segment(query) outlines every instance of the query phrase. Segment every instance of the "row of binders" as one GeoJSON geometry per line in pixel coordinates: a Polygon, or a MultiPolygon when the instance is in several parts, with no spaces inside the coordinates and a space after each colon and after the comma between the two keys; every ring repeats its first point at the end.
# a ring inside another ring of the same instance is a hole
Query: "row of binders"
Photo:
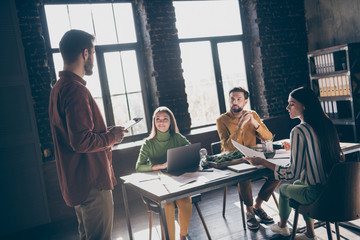
{"type": "Polygon", "coordinates": [[[332,119],[337,119],[338,117],[337,102],[335,101],[321,101],[321,105],[323,109],[324,112],[332,119]]]}
{"type": "Polygon", "coordinates": [[[328,73],[335,72],[334,55],[331,53],[327,54],[325,54],[312,57],[314,58],[316,73],[317,74],[323,74],[328,73]]]}
{"type": "Polygon", "coordinates": [[[319,87],[320,97],[333,96],[345,96],[350,95],[350,77],[347,75],[343,75],[341,76],[337,76],[322,78],[318,79],[318,83],[319,87]]]}

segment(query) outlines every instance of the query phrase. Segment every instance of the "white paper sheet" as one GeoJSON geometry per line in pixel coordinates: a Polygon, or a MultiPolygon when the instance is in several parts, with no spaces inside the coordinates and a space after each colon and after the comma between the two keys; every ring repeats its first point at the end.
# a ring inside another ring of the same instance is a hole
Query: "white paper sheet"
{"type": "Polygon", "coordinates": [[[241,152],[247,157],[259,157],[264,159],[276,165],[285,166],[289,164],[290,162],[290,151],[283,150],[283,149],[276,151],[276,153],[274,157],[270,159],[266,159],[266,158],[263,152],[258,152],[254,150],[244,146],[233,140],[231,140],[233,145],[241,152]]]}
{"type": "Polygon", "coordinates": [[[245,155],[245,157],[257,157],[264,158],[265,160],[265,156],[263,152],[259,152],[247,147],[246,147],[231,139],[232,143],[239,151],[245,155]]]}
{"type": "Polygon", "coordinates": [[[129,121],[124,124],[123,125],[124,129],[126,130],[128,129],[142,120],[144,118],[133,118],[133,119],[129,121]]]}

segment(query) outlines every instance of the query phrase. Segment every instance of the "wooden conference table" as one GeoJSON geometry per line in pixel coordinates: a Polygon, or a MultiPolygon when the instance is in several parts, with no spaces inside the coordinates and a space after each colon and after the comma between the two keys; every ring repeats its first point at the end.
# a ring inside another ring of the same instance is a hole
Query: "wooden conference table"
{"type": "MultiPolygon", "coordinates": [[[[186,173],[180,176],[170,176],[157,171],[146,173],[136,173],[129,175],[120,177],[120,183],[122,187],[123,199],[124,204],[128,230],[130,240],[133,239],[128,202],[127,197],[126,188],[131,189],[143,196],[150,199],[155,202],[160,206],[160,213],[164,223],[166,223],[166,219],[164,207],[165,203],[173,201],[197,194],[207,192],[230,185],[236,184],[243,181],[257,179],[264,176],[268,176],[273,173],[270,169],[264,168],[258,168],[239,173],[226,169],[222,170],[216,169],[211,169],[201,172],[201,171],[186,173]]],[[[360,143],[341,143],[341,147],[345,155],[356,152],[360,152],[360,143]]],[[[166,239],[169,239],[168,233],[167,224],[163,224],[166,239]]]]}

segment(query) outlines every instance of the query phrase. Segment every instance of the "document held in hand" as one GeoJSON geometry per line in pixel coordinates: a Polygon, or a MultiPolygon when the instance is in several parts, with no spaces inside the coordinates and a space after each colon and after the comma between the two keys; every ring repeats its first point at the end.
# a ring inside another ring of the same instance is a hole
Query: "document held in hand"
{"type": "Polygon", "coordinates": [[[232,144],[242,153],[246,156],[244,157],[255,157],[266,158],[263,152],[256,151],[250,148],[246,147],[231,139],[232,144]]]}
{"type": "Polygon", "coordinates": [[[264,153],[263,152],[259,152],[252,149],[244,146],[233,140],[231,140],[233,145],[242,153],[246,156],[244,157],[259,157],[264,159],[275,164],[275,165],[286,166],[290,164],[290,151],[282,150],[277,151],[274,157],[269,159],[266,158],[264,153]]]}
{"type": "Polygon", "coordinates": [[[123,125],[124,129],[126,130],[139,122],[144,118],[133,118],[133,119],[127,122],[123,125]]]}

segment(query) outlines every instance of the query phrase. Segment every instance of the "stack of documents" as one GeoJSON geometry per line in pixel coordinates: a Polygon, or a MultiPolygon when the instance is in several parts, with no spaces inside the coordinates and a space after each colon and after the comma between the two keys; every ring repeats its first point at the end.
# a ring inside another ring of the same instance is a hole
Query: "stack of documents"
{"type": "Polygon", "coordinates": [[[233,140],[231,140],[233,145],[242,153],[246,156],[244,157],[259,157],[264,159],[268,161],[274,163],[272,164],[283,166],[288,166],[286,165],[290,164],[290,151],[287,151],[283,149],[279,150],[276,151],[276,153],[273,158],[266,159],[265,154],[262,152],[256,151],[250,148],[244,146],[233,140]]]}

